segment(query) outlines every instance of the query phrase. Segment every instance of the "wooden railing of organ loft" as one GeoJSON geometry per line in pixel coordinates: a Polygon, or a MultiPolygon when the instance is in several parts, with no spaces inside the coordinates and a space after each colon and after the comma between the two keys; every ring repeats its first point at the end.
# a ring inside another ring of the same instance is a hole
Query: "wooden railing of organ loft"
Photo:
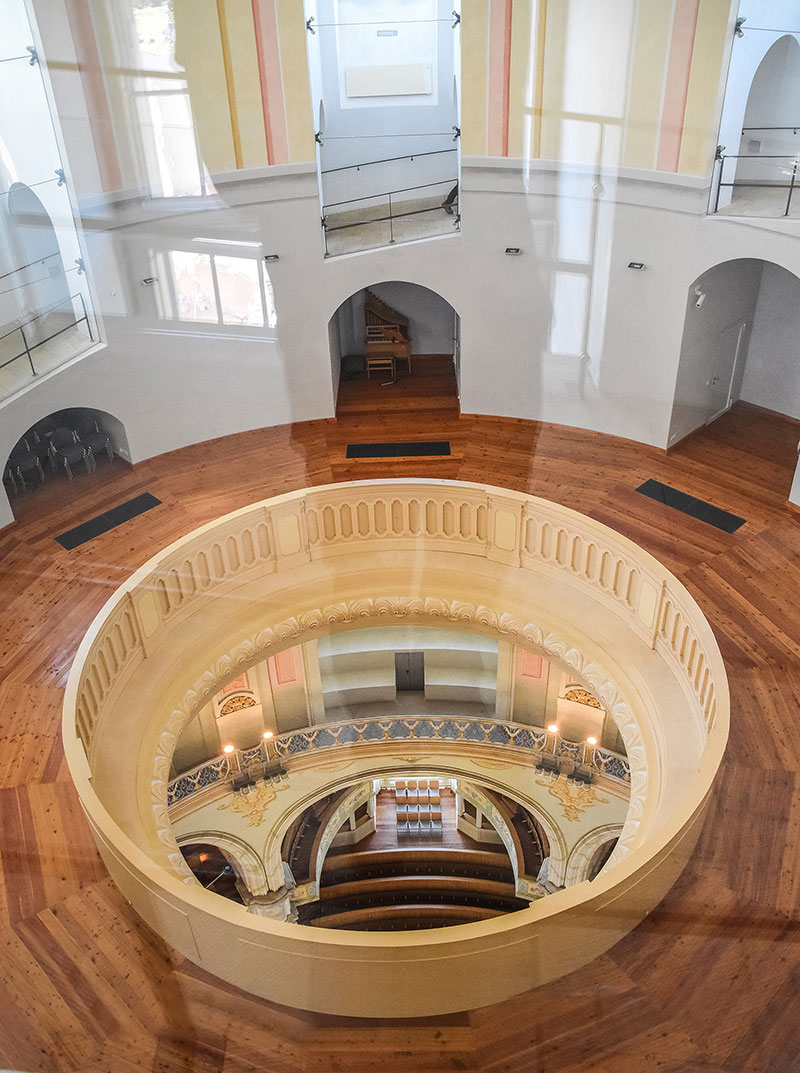
{"type": "Polygon", "coordinates": [[[367,376],[373,371],[391,371],[393,379],[396,374],[396,363],[398,359],[406,360],[409,373],[411,372],[411,346],[408,319],[387,305],[367,289],[365,299],[365,343],[367,376]]]}

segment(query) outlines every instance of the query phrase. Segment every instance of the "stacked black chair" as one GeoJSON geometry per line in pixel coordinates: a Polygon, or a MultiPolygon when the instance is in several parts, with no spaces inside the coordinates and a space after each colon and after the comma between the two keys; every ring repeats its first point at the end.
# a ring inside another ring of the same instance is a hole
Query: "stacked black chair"
{"type": "Polygon", "coordinates": [[[28,484],[38,478],[38,483],[44,483],[45,477],[38,452],[30,447],[28,440],[23,438],[15,447],[11,453],[5,477],[12,486],[15,492],[25,491],[28,484]]]}
{"type": "Polygon", "coordinates": [[[104,452],[110,464],[113,460],[114,454],[110,438],[106,432],[100,428],[99,424],[96,420],[86,419],[77,425],[76,430],[79,441],[88,450],[92,468],[96,467],[97,458],[104,452]]]}
{"type": "Polygon", "coordinates": [[[88,475],[94,467],[94,462],[90,449],[79,442],[76,433],[72,430],[65,427],[55,428],[49,438],[51,463],[54,473],[57,468],[63,468],[67,475],[69,480],[73,480],[73,467],[82,461],[85,466],[88,475]]]}

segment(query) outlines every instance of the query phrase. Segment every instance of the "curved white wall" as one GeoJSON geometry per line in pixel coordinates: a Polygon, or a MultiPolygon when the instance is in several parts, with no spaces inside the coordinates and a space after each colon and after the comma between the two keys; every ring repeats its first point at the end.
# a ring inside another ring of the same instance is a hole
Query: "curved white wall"
{"type": "MultiPolygon", "coordinates": [[[[307,167],[295,166],[224,185],[216,211],[159,216],[155,209],[127,204],[97,233],[87,233],[108,347],[57,371],[0,407],[0,457],[5,458],[18,437],[41,416],[66,406],[90,406],[113,413],[126,425],[133,462],[182,446],[250,428],[332,416],[335,407],[327,322],[341,302],[360,288],[379,281],[407,280],[437,291],[461,314],[461,410],[566,423],[666,447],[675,390],[687,292],[692,281],[718,262],[740,257],[765,258],[800,276],[799,222],[704,217],[706,185],[701,181],[644,173],[608,178],[609,190],[598,190],[592,173],[541,168],[524,179],[519,167],[486,167],[485,162],[464,168],[464,227],[461,235],[325,261],[322,257],[315,176],[307,167]],[[190,248],[196,236],[263,243],[263,252],[278,252],[281,261],[270,265],[278,319],[276,329],[234,329],[158,318],[154,290],[139,283],[151,273],[150,248],[190,248]],[[552,352],[553,319],[558,339],[570,353],[552,352]],[[510,245],[523,248],[519,258],[503,254],[510,245]],[[645,262],[644,272],[627,269],[632,260],[645,262]]],[[[12,520],[11,506],[0,498],[0,524],[12,520]]]]}

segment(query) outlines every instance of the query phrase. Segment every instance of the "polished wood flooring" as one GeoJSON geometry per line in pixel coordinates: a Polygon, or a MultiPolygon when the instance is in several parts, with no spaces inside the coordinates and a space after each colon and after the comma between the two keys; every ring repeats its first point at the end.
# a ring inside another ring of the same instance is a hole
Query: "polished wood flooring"
{"type": "Polygon", "coordinates": [[[445,371],[430,367],[432,394],[425,392],[426,370],[401,389],[343,385],[339,419],[251,432],[172,452],[130,469],[119,464],[18,499],[19,521],[0,535],[0,1067],[29,1071],[248,1073],[434,1073],[459,1070],[509,1073],[783,1073],[800,1068],[800,517],[786,505],[800,428],[798,423],[742,406],[668,454],[627,441],[553,425],[458,415],[445,371]],[[261,497],[316,483],[371,476],[411,476],[419,474],[504,484],[562,502],[619,529],[659,557],[690,587],[713,624],[727,663],[733,700],[732,736],[708,821],[690,864],[658,909],[631,935],[583,971],[502,1004],[457,1015],[412,1021],[372,1022],[310,1015],[270,1005],[220,983],[171,951],[141,923],[104,873],[70,784],[58,738],[64,680],[83,631],[114,587],[158,548],[206,521],[261,497]],[[651,476],[747,518],[745,527],[730,536],[635,493],[635,487],[651,476]],[[343,459],[346,441],[450,437],[456,454],[450,459],[350,462],[343,459]],[[56,545],[53,536],[145,490],[164,504],[71,552],[56,545]]]}

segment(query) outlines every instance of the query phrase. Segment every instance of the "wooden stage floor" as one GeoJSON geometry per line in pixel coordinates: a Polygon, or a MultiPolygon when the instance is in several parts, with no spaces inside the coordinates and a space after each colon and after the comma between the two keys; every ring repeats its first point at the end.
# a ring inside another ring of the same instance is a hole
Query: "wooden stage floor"
{"type": "Polygon", "coordinates": [[[667,455],[632,442],[558,426],[459,414],[450,390],[416,396],[410,384],[368,398],[344,384],[339,419],[250,432],[173,452],[131,468],[118,464],[17,500],[20,521],[0,534],[0,1066],[23,1071],[250,1073],[432,1073],[460,1070],[511,1073],[782,1073],[800,1068],[800,516],[786,506],[800,429],[797,422],[741,406],[667,455]],[[82,634],[113,588],[154,552],[191,529],[260,498],[313,484],[363,477],[419,475],[496,483],[550,498],[607,523],[658,556],[692,590],[716,631],[730,676],[733,710],[731,739],[707,823],[690,864],[658,909],[626,939],[579,973],[496,1006],[441,1018],[377,1022],[316,1016],[270,1005],[217,981],[172,952],[134,914],[104,872],[68,778],[58,732],[65,679],[82,634]],[[746,525],[731,536],[637,494],[634,488],[651,476],[747,518],[746,525]],[[141,492],[152,492],[164,504],[68,553],[53,536],[141,492]],[[343,447],[349,440],[452,439],[454,457],[427,460],[347,462],[343,447]]]}

